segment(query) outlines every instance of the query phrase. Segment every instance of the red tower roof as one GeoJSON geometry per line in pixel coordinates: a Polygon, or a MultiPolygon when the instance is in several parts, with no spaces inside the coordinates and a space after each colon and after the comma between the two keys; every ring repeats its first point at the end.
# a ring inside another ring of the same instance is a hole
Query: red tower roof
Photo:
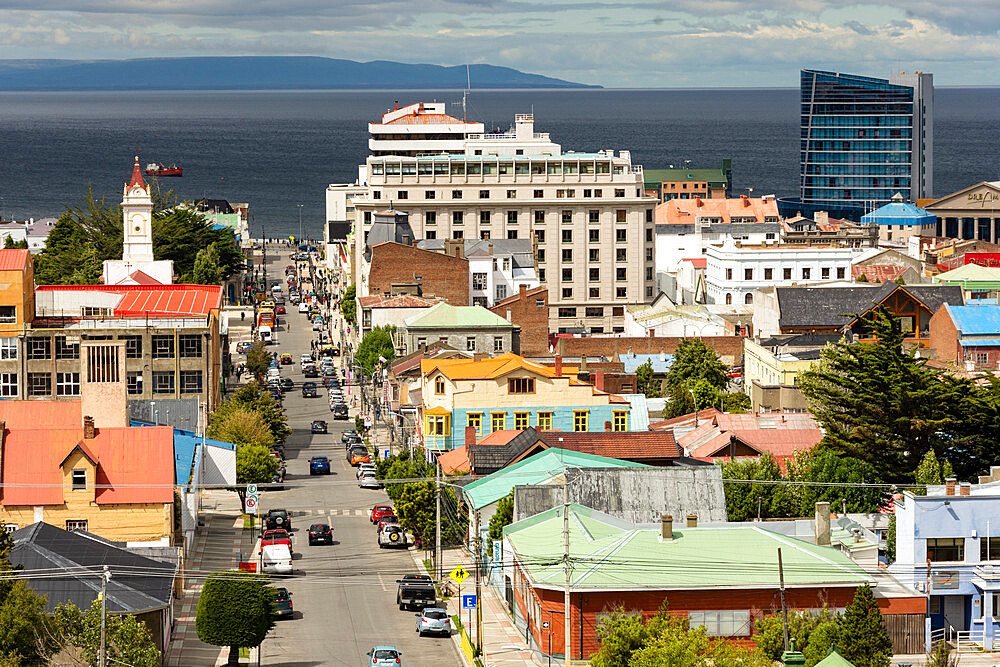
{"type": "Polygon", "coordinates": [[[138,155],[136,155],[131,179],[128,185],[131,187],[138,185],[144,189],[146,188],[143,178],[138,155]]]}

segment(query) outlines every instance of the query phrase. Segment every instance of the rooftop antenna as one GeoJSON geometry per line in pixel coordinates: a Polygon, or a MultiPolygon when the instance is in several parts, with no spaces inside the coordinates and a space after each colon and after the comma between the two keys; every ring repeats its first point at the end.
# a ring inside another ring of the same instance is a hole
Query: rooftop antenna
{"type": "Polygon", "coordinates": [[[471,88],[471,81],[470,66],[468,62],[468,58],[466,58],[467,62],[466,64],[467,76],[467,85],[466,89],[463,93],[463,98],[462,102],[463,106],[463,122],[467,121],[466,113],[467,111],[467,98],[469,91],[471,88]]]}

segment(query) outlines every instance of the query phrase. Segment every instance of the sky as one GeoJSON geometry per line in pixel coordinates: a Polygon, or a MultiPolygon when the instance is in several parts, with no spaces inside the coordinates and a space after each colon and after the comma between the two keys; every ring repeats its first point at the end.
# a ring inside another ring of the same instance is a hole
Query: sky
{"type": "Polygon", "coordinates": [[[833,0],[417,0],[0,0],[0,59],[105,59],[221,55],[297,55],[449,65],[488,63],[589,84],[647,88],[753,86],[798,87],[798,70],[804,67],[883,76],[894,70],[934,72],[936,85],[1000,85],[1000,0],[879,0],[863,3],[833,0]]]}

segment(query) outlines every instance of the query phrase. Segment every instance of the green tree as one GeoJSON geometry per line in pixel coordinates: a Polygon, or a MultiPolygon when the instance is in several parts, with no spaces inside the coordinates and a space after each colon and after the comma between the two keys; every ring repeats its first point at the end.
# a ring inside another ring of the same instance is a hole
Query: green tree
{"type": "Polygon", "coordinates": [[[355,360],[360,363],[367,373],[373,373],[379,364],[379,356],[391,361],[395,356],[395,350],[392,337],[396,327],[390,325],[386,325],[373,328],[365,334],[359,345],[355,354],[355,360]]]}
{"type": "Polygon", "coordinates": [[[890,564],[895,561],[896,549],[896,517],[894,512],[889,518],[889,524],[886,535],[885,544],[885,555],[890,564]]]}
{"type": "Polygon", "coordinates": [[[219,264],[219,252],[216,244],[213,244],[198,251],[195,260],[193,271],[193,279],[195,284],[212,285],[217,285],[221,283],[221,270],[219,264]]]}
{"type": "MultiPolygon", "coordinates": [[[[839,618],[825,609],[821,613],[814,615],[808,612],[791,610],[788,615],[789,638],[794,640],[796,648],[806,656],[806,667],[811,667],[826,657],[828,649],[836,643],[839,636],[839,618]]],[[[759,618],[756,622],[756,633],[753,638],[761,654],[770,660],[779,661],[784,650],[782,617],[779,613],[759,618]]]]}
{"type": "Polygon", "coordinates": [[[723,408],[725,412],[737,414],[746,413],[750,411],[752,407],[752,402],[750,398],[747,394],[740,392],[735,392],[723,395],[723,408]]]}
{"type": "Polygon", "coordinates": [[[874,466],[862,460],[842,456],[821,445],[811,451],[797,456],[788,466],[788,478],[793,481],[804,482],[837,483],[837,486],[806,485],[797,490],[800,499],[797,515],[808,516],[813,514],[816,502],[828,502],[838,510],[846,504],[847,512],[858,513],[876,512],[887,498],[883,489],[876,487],[850,486],[855,484],[876,483],[878,479],[874,466]]]}
{"type": "Polygon", "coordinates": [[[513,489],[509,494],[498,501],[494,514],[491,518],[489,524],[489,533],[488,535],[491,540],[502,540],[503,528],[513,522],[514,494],[513,489]]]}
{"type": "MultiPolygon", "coordinates": [[[[733,521],[746,521],[757,517],[759,512],[761,518],[774,518],[787,517],[796,514],[800,504],[799,496],[800,488],[781,484],[761,484],[725,482],[724,487],[728,520],[733,521]]],[[[784,478],[776,461],[768,452],[758,458],[740,458],[722,463],[722,476],[724,480],[784,481],[784,478]]]]}
{"type": "Polygon", "coordinates": [[[636,368],[636,385],[639,392],[651,398],[656,398],[661,396],[661,384],[660,380],[655,378],[651,360],[648,360],[636,368]]]}
{"type": "MultiPolygon", "coordinates": [[[[160,653],[155,644],[149,628],[135,617],[127,614],[108,614],[105,621],[106,649],[109,664],[125,664],[137,667],[156,667],[161,664],[160,653]]],[[[100,649],[101,621],[101,602],[95,599],[86,613],[70,603],[57,606],[54,615],[55,626],[63,644],[76,648],[87,663],[96,665],[100,649]]]]}
{"type": "Polygon", "coordinates": [[[959,664],[957,655],[953,655],[947,642],[943,641],[939,641],[937,645],[927,657],[927,667],[958,667],[959,664]]]}
{"type": "Polygon", "coordinates": [[[53,640],[51,620],[45,610],[46,600],[36,593],[22,580],[11,576],[21,568],[12,566],[8,558],[13,542],[9,532],[3,531],[0,535],[0,659],[7,658],[10,665],[42,663],[44,656],[58,648],[58,642],[53,640]]]}
{"type": "Polygon", "coordinates": [[[279,462],[271,456],[269,448],[259,445],[245,444],[236,446],[236,479],[237,485],[236,489],[242,507],[245,503],[246,492],[245,485],[250,484],[268,484],[272,482],[273,476],[280,466],[279,462]]]}
{"type": "Polygon", "coordinates": [[[340,309],[345,321],[349,324],[356,325],[356,285],[352,283],[346,290],[341,300],[340,309]]]}
{"type": "Polygon", "coordinates": [[[892,654],[892,644],[885,627],[885,623],[870,586],[865,585],[858,588],[854,597],[843,614],[838,648],[844,657],[858,667],[889,667],[892,654]]]}
{"type": "Polygon", "coordinates": [[[670,419],[695,412],[695,405],[694,400],[691,394],[688,390],[686,384],[682,384],[673,386],[667,388],[667,399],[662,414],[662,419],[670,419]]]}
{"type": "Polygon", "coordinates": [[[264,377],[271,363],[272,356],[263,342],[258,342],[248,349],[247,354],[246,369],[255,379],[259,383],[263,383],[264,377]]]}
{"type": "Polygon", "coordinates": [[[258,412],[236,407],[212,422],[207,430],[207,435],[217,440],[240,445],[269,445],[273,443],[273,436],[270,429],[258,412]]]}
{"type": "Polygon", "coordinates": [[[724,390],[727,384],[726,368],[715,351],[707,346],[702,339],[695,338],[691,339],[685,338],[677,345],[667,377],[667,384],[671,387],[686,384],[693,387],[699,379],[705,379],[718,390],[724,390]]]}
{"type": "MultiPolygon", "coordinates": [[[[919,485],[938,485],[943,483],[943,481],[940,463],[932,450],[928,450],[926,454],[917,467],[914,477],[915,483],[919,485]]],[[[916,495],[926,495],[927,492],[925,488],[915,488],[911,491],[916,495]]]]}
{"type": "Polygon", "coordinates": [[[291,433],[291,429],[287,425],[287,418],[272,396],[259,383],[251,382],[237,389],[229,399],[222,402],[210,417],[210,425],[225,420],[232,411],[243,410],[257,413],[270,430],[272,439],[270,444],[282,444],[291,433]]]}
{"type": "Polygon", "coordinates": [[[718,408],[720,404],[720,391],[705,378],[699,378],[691,387],[691,391],[697,409],[702,410],[712,408],[718,408]]]}
{"type": "Polygon", "coordinates": [[[239,647],[258,647],[274,624],[274,604],[273,591],[264,577],[244,572],[226,571],[213,574],[206,579],[198,600],[195,625],[198,637],[208,644],[230,647],[228,665],[239,665],[239,647]]]}
{"type": "Polygon", "coordinates": [[[15,241],[11,235],[7,235],[5,238],[3,248],[6,249],[28,249],[28,243],[26,238],[21,240],[15,241]]]}

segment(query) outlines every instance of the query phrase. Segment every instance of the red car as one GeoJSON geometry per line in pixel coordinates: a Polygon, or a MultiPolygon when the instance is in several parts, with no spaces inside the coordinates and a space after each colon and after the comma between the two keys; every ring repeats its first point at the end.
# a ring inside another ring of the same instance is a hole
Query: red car
{"type": "Polygon", "coordinates": [[[382,529],[385,525],[391,525],[389,524],[398,525],[399,523],[399,519],[395,514],[390,514],[381,517],[377,522],[377,528],[380,533],[382,529]]]}
{"type": "Polygon", "coordinates": [[[390,505],[375,505],[372,509],[370,515],[370,521],[374,524],[378,522],[382,517],[394,515],[394,508],[390,505]]]}
{"type": "Polygon", "coordinates": [[[286,314],[286,309],[284,305],[277,305],[275,311],[276,309],[276,314],[286,314]]]}
{"type": "Polygon", "coordinates": [[[292,546],[291,539],[288,532],[283,529],[272,529],[268,530],[265,530],[261,539],[261,547],[262,547],[274,544],[286,544],[291,550],[292,546]]]}

